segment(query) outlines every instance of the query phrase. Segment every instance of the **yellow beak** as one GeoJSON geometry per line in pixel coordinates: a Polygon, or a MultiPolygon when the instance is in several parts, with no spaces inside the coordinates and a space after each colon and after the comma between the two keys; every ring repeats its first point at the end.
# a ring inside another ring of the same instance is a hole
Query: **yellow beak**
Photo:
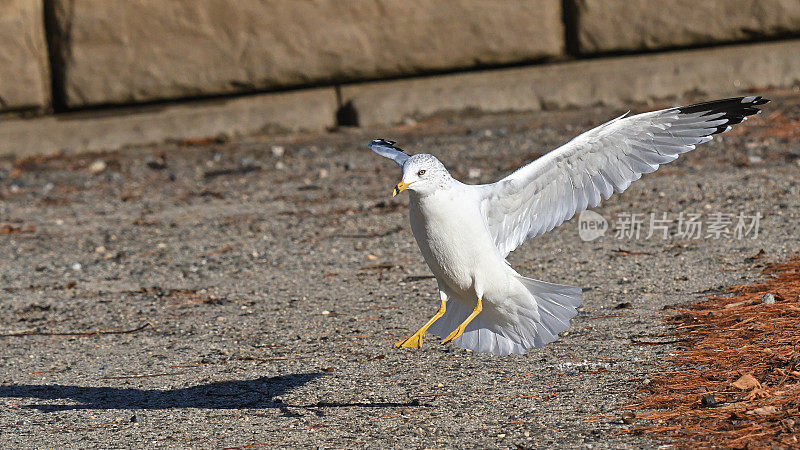
{"type": "Polygon", "coordinates": [[[413,182],[411,183],[406,183],[402,181],[397,184],[393,190],[392,197],[396,196],[397,195],[409,187],[413,182]]]}

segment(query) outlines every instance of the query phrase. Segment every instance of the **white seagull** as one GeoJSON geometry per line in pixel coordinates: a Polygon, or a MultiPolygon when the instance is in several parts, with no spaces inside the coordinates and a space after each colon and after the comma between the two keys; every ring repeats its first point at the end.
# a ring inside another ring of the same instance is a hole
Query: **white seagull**
{"type": "Polygon", "coordinates": [[[524,353],[532,347],[541,347],[557,339],[559,333],[567,329],[581,302],[581,288],[536,280],[519,275],[506,261],[507,255],[526,240],[549,231],[583,210],[594,207],[617,191],[621,193],[634,181],[712,138],[760,111],[756,106],[770,102],[759,96],[747,96],[672,108],[630,116],[626,114],[582,134],[495,183],[484,185],[467,185],[454,179],[440,161],[430,154],[407,155],[391,141],[378,139],[369,143],[370,150],[394,161],[402,167],[402,180],[394,187],[393,196],[410,190],[409,212],[412,231],[424,258],[437,280],[441,303],[438,312],[412,336],[397,343],[397,347],[420,347],[426,331],[445,338],[443,343],[453,342],[461,348],[501,355],[524,353]]]}

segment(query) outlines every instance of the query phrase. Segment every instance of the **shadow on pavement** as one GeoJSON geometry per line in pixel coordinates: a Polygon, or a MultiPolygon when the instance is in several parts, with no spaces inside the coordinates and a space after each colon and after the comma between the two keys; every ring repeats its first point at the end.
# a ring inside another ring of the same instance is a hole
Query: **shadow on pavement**
{"type": "Polygon", "coordinates": [[[0,385],[0,398],[25,398],[45,400],[72,399],[80,404],[29,404],[22,407],[33,408],[45,412],[91,409],[154,409],[187,408],[227,409],[244,408],[279,408],[286,415],[295,416],[280,399],[273,399],[320,377],[325,373],[304,373],[273,377],[265,377],[249,380],[223,381],[183,388],[166,390],[60,385],[0,385]]]}

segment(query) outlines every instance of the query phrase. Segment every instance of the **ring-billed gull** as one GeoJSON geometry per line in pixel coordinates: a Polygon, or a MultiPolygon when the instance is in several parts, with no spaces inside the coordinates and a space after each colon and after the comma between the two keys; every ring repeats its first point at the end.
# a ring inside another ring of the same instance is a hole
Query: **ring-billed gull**
{"type": "Polygon", "coordinates": [[[526,240],[549,231],[583,210],[594,207],[617,191],[621,193],[634,181],[712,138],[760,111],[757,107],[770,101],[758,96],[747,96],[661,110],[626,117],[627,113],[580,135],[495,183],[484,185],[467,185],[455,180],[437,158],[428,154],[407,155],[393,141],[378,139],[369,143],[371,151],[395,161],[402,169],[402,180],[394,187],[393,196],[408,189],[411,228],[423,256],[437,280],[441,303],[438,312],[412,336],[399,342],[395,346],[419,348],[426,331],[445,337],[443,343],[453,342],[462,348],[502,355],[525,352],[532,347],[540,347],[557,339],[559,333],[567,329],[582,301],[580,288],[526,278],[515,271],[506,261],[507,255],[526,240]]]}

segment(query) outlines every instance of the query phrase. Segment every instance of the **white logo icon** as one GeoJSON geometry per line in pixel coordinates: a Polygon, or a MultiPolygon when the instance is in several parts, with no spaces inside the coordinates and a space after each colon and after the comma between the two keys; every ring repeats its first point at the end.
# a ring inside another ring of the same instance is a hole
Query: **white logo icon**
{"type": "Polygon", "coordinates": [[[604,235],[608,228],[608,222],[602,215],[590,210],[585,210],[580,214],[578,223],[579,225],[579,236],[584,241],[592,241],[604,235]]]}

